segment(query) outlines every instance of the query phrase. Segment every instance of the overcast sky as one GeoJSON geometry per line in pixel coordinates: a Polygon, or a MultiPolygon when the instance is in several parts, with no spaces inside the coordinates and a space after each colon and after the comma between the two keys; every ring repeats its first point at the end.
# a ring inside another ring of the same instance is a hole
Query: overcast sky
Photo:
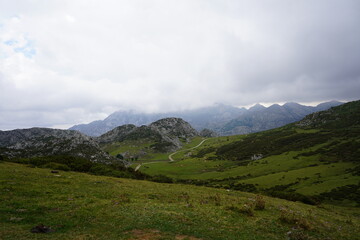
{"type": "Polygon", "coordinates": [[[148,112],[163,112],[208,106],[218,102],[244,107],[259,102],[319,102],[331,100],[354,100],[360,98],[360,1],[354,0],[155,0],[0,0],[0,130],[37,126],[46,127],[64,127],[100,119],[117,110],[133,109],[148,112]]]}

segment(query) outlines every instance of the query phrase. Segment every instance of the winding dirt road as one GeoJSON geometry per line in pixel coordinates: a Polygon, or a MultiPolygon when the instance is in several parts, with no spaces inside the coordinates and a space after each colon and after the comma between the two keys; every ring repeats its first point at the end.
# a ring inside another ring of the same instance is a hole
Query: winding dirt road
{"type": "Polygon", "coordinates": [[[201,141],[197,146],[187,149],[180,150],[169,155],[169,161],[172,162],[175,160],[171,157],[174,155],[178,153],[183,151],[187,151],[195,149],[199,147],[207,140],[209,139],[204,139],[203,141],[202,139],[202,143],[201,141]]]}
{"type": "MultiPolygon", "coordinates": [[[[203,140],[199,143],[199,144],[194,147],[187,149],[180,150],[170,154],[168,158],[170,163],[175,161],[172,157],[174,155],[180,152],[192,150],[197,148],[201,146],[204,142],[208,140],[209,139],[205,139],[203,140]]],[[[161,162],[165,162],[163,161],[153,161],[155,162],[151,162],[143,163],[139,164],[135,169],[135,171],[138,171],[142,165],[149,164],[157,163],[161,162]]]]}

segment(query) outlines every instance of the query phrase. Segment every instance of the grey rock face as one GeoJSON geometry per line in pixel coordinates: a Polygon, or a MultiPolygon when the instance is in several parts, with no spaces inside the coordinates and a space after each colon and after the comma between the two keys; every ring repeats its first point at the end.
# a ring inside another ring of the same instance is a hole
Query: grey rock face
{"type": "Polygon", "coordinates": [[[188,139],[198,135],[198,132],[187,122],[180,118],[164,118],[166,119],[161,119],[155,122],[150,124],[149,127],[157,131],[162,135],[171,136],[188,139]]]}
{"type": "Polygon", "coordinates": [[[162,151],[169,152],[174,151],[178,149],[182,146],[182,141],[189,141],[193,137],[198,135],[197,131],[191,127],[191,125],[185,121],[179,118],[164,118],[166,119],[161,119],[147,126],[136,127],[135,125],[124,125],[116,128],[104,134],[99,137],[95,138],[99,143],[104,143],[119,142],[127,140],[132,140],[147,139],[156,143],[155,146],[158,151],[162,151]]]}
{"type": "Polygon", "coordinates": [[[204,129],[200,131],[199,135],[202,137],[215,137],[219,136],[217,133],[209,129],[204,129]]]}
{"type": "Polygon", "coordinates": [[[132,132],[137,128],[135,125],[131,124],[127,124],[122,126],[117,127],[110,131],[104,134],[99,137],[95,138],[99,143],[106,143],[118,141],[122,141],[128,134],[132,132]]]}
{"type": "Polygon", "coordinates": [[[169,150],[172,151],[176,150],[180,148],[181,148],[182,144],[181,140],[188,142],[192,137],[199,135],[197,131],[194,129],[192,127],[189,123],[180,118],[166,118],[157,121],[149,125],[149,127],[160,134],[163,142],[171,143],[170,147],[169,145],[169,150]],[[171,147],[172,144],[175,147],[171,147]]]}
{"type": "Polygon", "coordinates": [[[84,135],[77,131],[41,128],[33,128],[29,129],[20,129],[9,131],[0,131],[0,142],[1,154],[2,154],[10,158],[19,157],[35,157],[40,156],[63,155],[68,155],[82,157],[98,162],[104,162],[108,161],[112,158],[100,149],[99,145],[90,137],[84,135]]]}

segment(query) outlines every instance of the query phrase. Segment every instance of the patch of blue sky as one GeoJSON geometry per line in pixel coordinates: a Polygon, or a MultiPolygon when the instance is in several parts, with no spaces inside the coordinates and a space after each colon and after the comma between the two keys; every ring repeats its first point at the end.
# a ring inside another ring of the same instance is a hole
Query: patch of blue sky
{"type": "Polygon", "coordinates": [[[30,58],[32,58],[35,54],[36,56],[36,51],[34,47],[33,42],[29,40],[27,40],[26,44],[23,46],[14,48],[14,51],[18,53],[22,53],[25,57],[30,58]]]}
{"type": "Polygon", "coordinates": [[[4,41],[4,44],[11,46],[12,46],[18,43],[18,41],[12,39],[10,40],[4,41]]]}
{"type": "Polygon", "coordinates": [[[23,47],[19,47],[14,49],[14,51],[18,53],[18,52],[22,53],[25,57],[30,58],[32,58],[35,54],[36,56],[36,50],[32,47],[25,46],[23,47]]]}
{"type": "Polygon", "coordinates": [[[0,59],[4,59],[8,58],[8,55],[0,51],[0,59]]]}

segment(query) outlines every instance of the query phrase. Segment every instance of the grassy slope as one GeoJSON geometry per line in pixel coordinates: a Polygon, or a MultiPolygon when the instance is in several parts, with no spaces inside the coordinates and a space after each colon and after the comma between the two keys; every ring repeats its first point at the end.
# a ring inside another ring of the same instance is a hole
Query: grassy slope
{"type": "Polygon", "coordinates": [[[359,167],[359,136],[360,132],[356,118],[341,118],[343,112],[348,113],[349,111],[356,116],[357,112],[351,109],[359,109],[359,102],[354,102],[337,109],[335,123],[328,121],[325,129],[320,128],[322,122],[320,117],[320,125],[315,127],[299,128],[294,125],[290,125],[277,129],[245,136],[222,137],[210,139],[200,147],[192,151],[194,155],[188,156],[185,151],[177,158],[175,163],[163,163],[148,165],[140,170],[151,175],[161,174],[178,179],[187,179],[213,181],[217,182],[209,185],[227,187],[242,184],[253,184],[259,190],[268,189],[277,185],[284,185],[291,184],[286,191],[294,191],[307,195],[317,195],[342,186],[359,184],[360,180],[359,174],[348,171],[359,167]],[[265,156],[261,160],[250,161],[250,155],[262,152],[265,156]],[[337,119],[342,119],[341,124],[336,124],[337,119]]]}
{"type": "Polygon", "coordinates": [[[293,239],[307,239],[307,235],[314,239],[360,239],[359,208],[341,208],[333,206],[322,206],[321,208],[283,200],[265,197],[266,205],[265,210],[255,210],[255,216],[249,216],[238,211],[243,208],[243,204],[251,202],[255,195],[236,191],[176,184],[172,185],[116,178],[95,176],[71,172],[61,172],[57,174],[53,174],[47,169],[30,168],[23,165],[0,162],[0,239],[122,239],[233,239],[286,239],[289,230],[293,239]],[[49,234],[35,234],[28,231],[33,227],[41,223],[51,227],[57,231],[49,234]],[[302,238],[295,238],[296,234],[302,238]]]}
{"type": "Polygon", "coordinates": [[[137,160],[133,162],[144,162],[158,160],[168,160],[168,153],[161,153],[157,152],[152,149],[151,150],[151,145],[155,144],[155,141],[152,141],[147,139],[143,140],[141,139],[139,140],[128,140],[121,142],[117,142],[109,144],[104,145],[102,148],[104,151],[109,152],[110,155],[115,156],[118,154],[126,155],[124,153],[137,157],[137,160]],[[147,154],[142,154],[142,153],[146,153],[147,154]]]}

